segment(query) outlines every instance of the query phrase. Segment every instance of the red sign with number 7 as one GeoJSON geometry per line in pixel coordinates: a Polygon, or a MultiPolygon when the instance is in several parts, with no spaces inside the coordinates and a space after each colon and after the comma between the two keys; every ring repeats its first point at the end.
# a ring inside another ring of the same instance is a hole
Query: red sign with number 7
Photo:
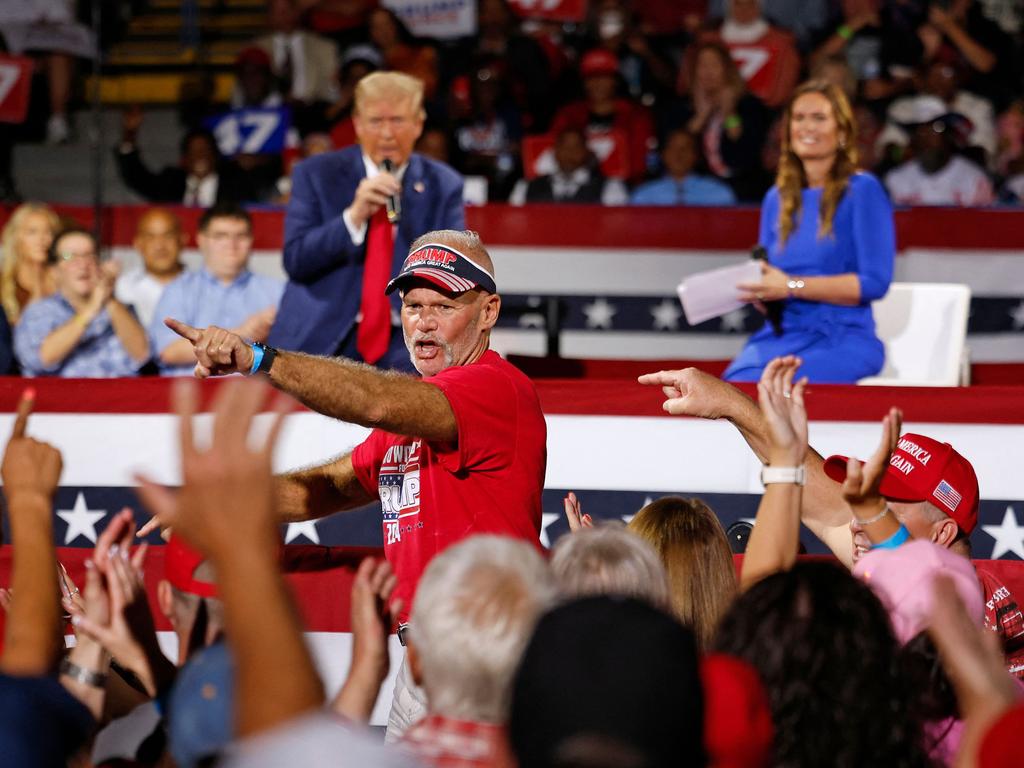
{"type": "Polygon", "coordinates": [[[28,107],[32,68],[33,64],[31,58],[16,56],[11,56],[0,54],[0,122],[9,123],[19,123],[25,120],[28,107]]]}

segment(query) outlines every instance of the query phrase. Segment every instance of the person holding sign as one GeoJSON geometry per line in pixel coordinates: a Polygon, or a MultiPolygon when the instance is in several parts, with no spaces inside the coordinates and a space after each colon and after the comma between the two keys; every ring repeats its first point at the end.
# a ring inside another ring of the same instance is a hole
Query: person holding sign
{"type": "Polygon", "coordinates": [[[353,121],[359,144],[309,158],[295,166],[285,224],[283,260],[289,279],[268,343],[276,347],[315,354],[340,355],[383,367],[410,370],[409,358],[399,333],[392,333],[393,317],[401,307],[396,297],[384,297],[384,286],[399,270],[411,242],[427,230],[465,228],[461,177],[446,165],[413,153],[413,146],[424,128],[423,85],[418,79],[396,72],[376,72],[360,80],[356,87],[353,121]]]}
{"type": "Polygon", "coordinates": [[[803,361],[797,376],[807,376],[814,383],[851,383],[881,371],[886,351],[876,332],[870,303],[885,296],[892,278],[895,254],[895,229],[891,205],[880,182],[869,173],[857,171],[856,134],[850,105],[839,86],[811,80],[798,88],[783,117],[782,147],[775,187],[768,191],[761,209],[760,242],[767,251],[759,282],[739,284],[742,299],[762,308],[765,302],[781,302],[780,334],[767,323],[753,335],[722,376],[731,381],[758,381],[766,364],[775,357],[798,355],[803,361]]]}

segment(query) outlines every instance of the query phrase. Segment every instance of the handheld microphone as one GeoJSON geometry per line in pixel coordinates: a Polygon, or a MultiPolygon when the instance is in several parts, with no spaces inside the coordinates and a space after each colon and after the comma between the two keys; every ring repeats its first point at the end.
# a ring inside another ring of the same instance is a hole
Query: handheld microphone
{"type": "MultiPolygon", "coordinates": [[[[400,196],[390,195],[387,197],[386,206],[387,216],[389,223],[394,224],[400,222],[401,212],[400,196]]],[[[389,158],[385,158],[382,162],[383,170],[389,173],[393,173],[394,167],[393,163],[389,158]]]]}
{"type": "MultiPolygon", "coordinates": [[[[763,303],[766,311],[766,317],[772,328],[775,335],[780,337],[783,333],[782,326],[782,317],[784,302],[780,300],[764,301],[763,303]]],[[[751,257],[753,260],[760,261],[767,263],[768,259],[768,254],[766,248],[760,244],[756,244],[751,251],[751,257]]]]}

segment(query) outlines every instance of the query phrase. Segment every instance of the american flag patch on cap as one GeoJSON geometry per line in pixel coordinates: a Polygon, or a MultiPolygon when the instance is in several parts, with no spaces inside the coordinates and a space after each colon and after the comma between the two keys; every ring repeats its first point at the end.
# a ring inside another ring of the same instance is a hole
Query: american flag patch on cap
{"type": "Polygon", "coordinates": [[[947,481],[941,480],[936,488],[933,492],[933,497],[939,501],[950,510],[955,510],[963,498],[947,481]]]}

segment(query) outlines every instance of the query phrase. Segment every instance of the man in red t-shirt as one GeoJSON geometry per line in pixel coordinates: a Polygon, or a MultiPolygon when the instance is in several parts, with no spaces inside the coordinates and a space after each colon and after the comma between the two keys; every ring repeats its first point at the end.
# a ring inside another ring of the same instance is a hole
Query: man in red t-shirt
{"type": "Polygon", "coordinates": [[[214,326],[199,330],[169,318],[167,325],[192,342],[197,361],[195,374],[202,378],[239,372],[265,374],[274,385],[324,415],[373,428],[371,435],[350,454],[278,478],[278,508],[283,522],[306,521],[381,500],[385,551],[399,581],[393,597],[402,601],[401,620],[406,619],[419,578],[431,558],[450,545],[476,533],[497,533],[539,544],[541,499],[546,463],[546,426],[535,389],[526,376],[489,349],[489,336],[501,310],[490,257],[475,233],[445,230],[427,233],[414,242],[400,272],[387,286],[385,293],[402,292],[401,319],[406,346],[422,379],[377,369],[342,358],[319,357],[273,349],[214,326]]]}

